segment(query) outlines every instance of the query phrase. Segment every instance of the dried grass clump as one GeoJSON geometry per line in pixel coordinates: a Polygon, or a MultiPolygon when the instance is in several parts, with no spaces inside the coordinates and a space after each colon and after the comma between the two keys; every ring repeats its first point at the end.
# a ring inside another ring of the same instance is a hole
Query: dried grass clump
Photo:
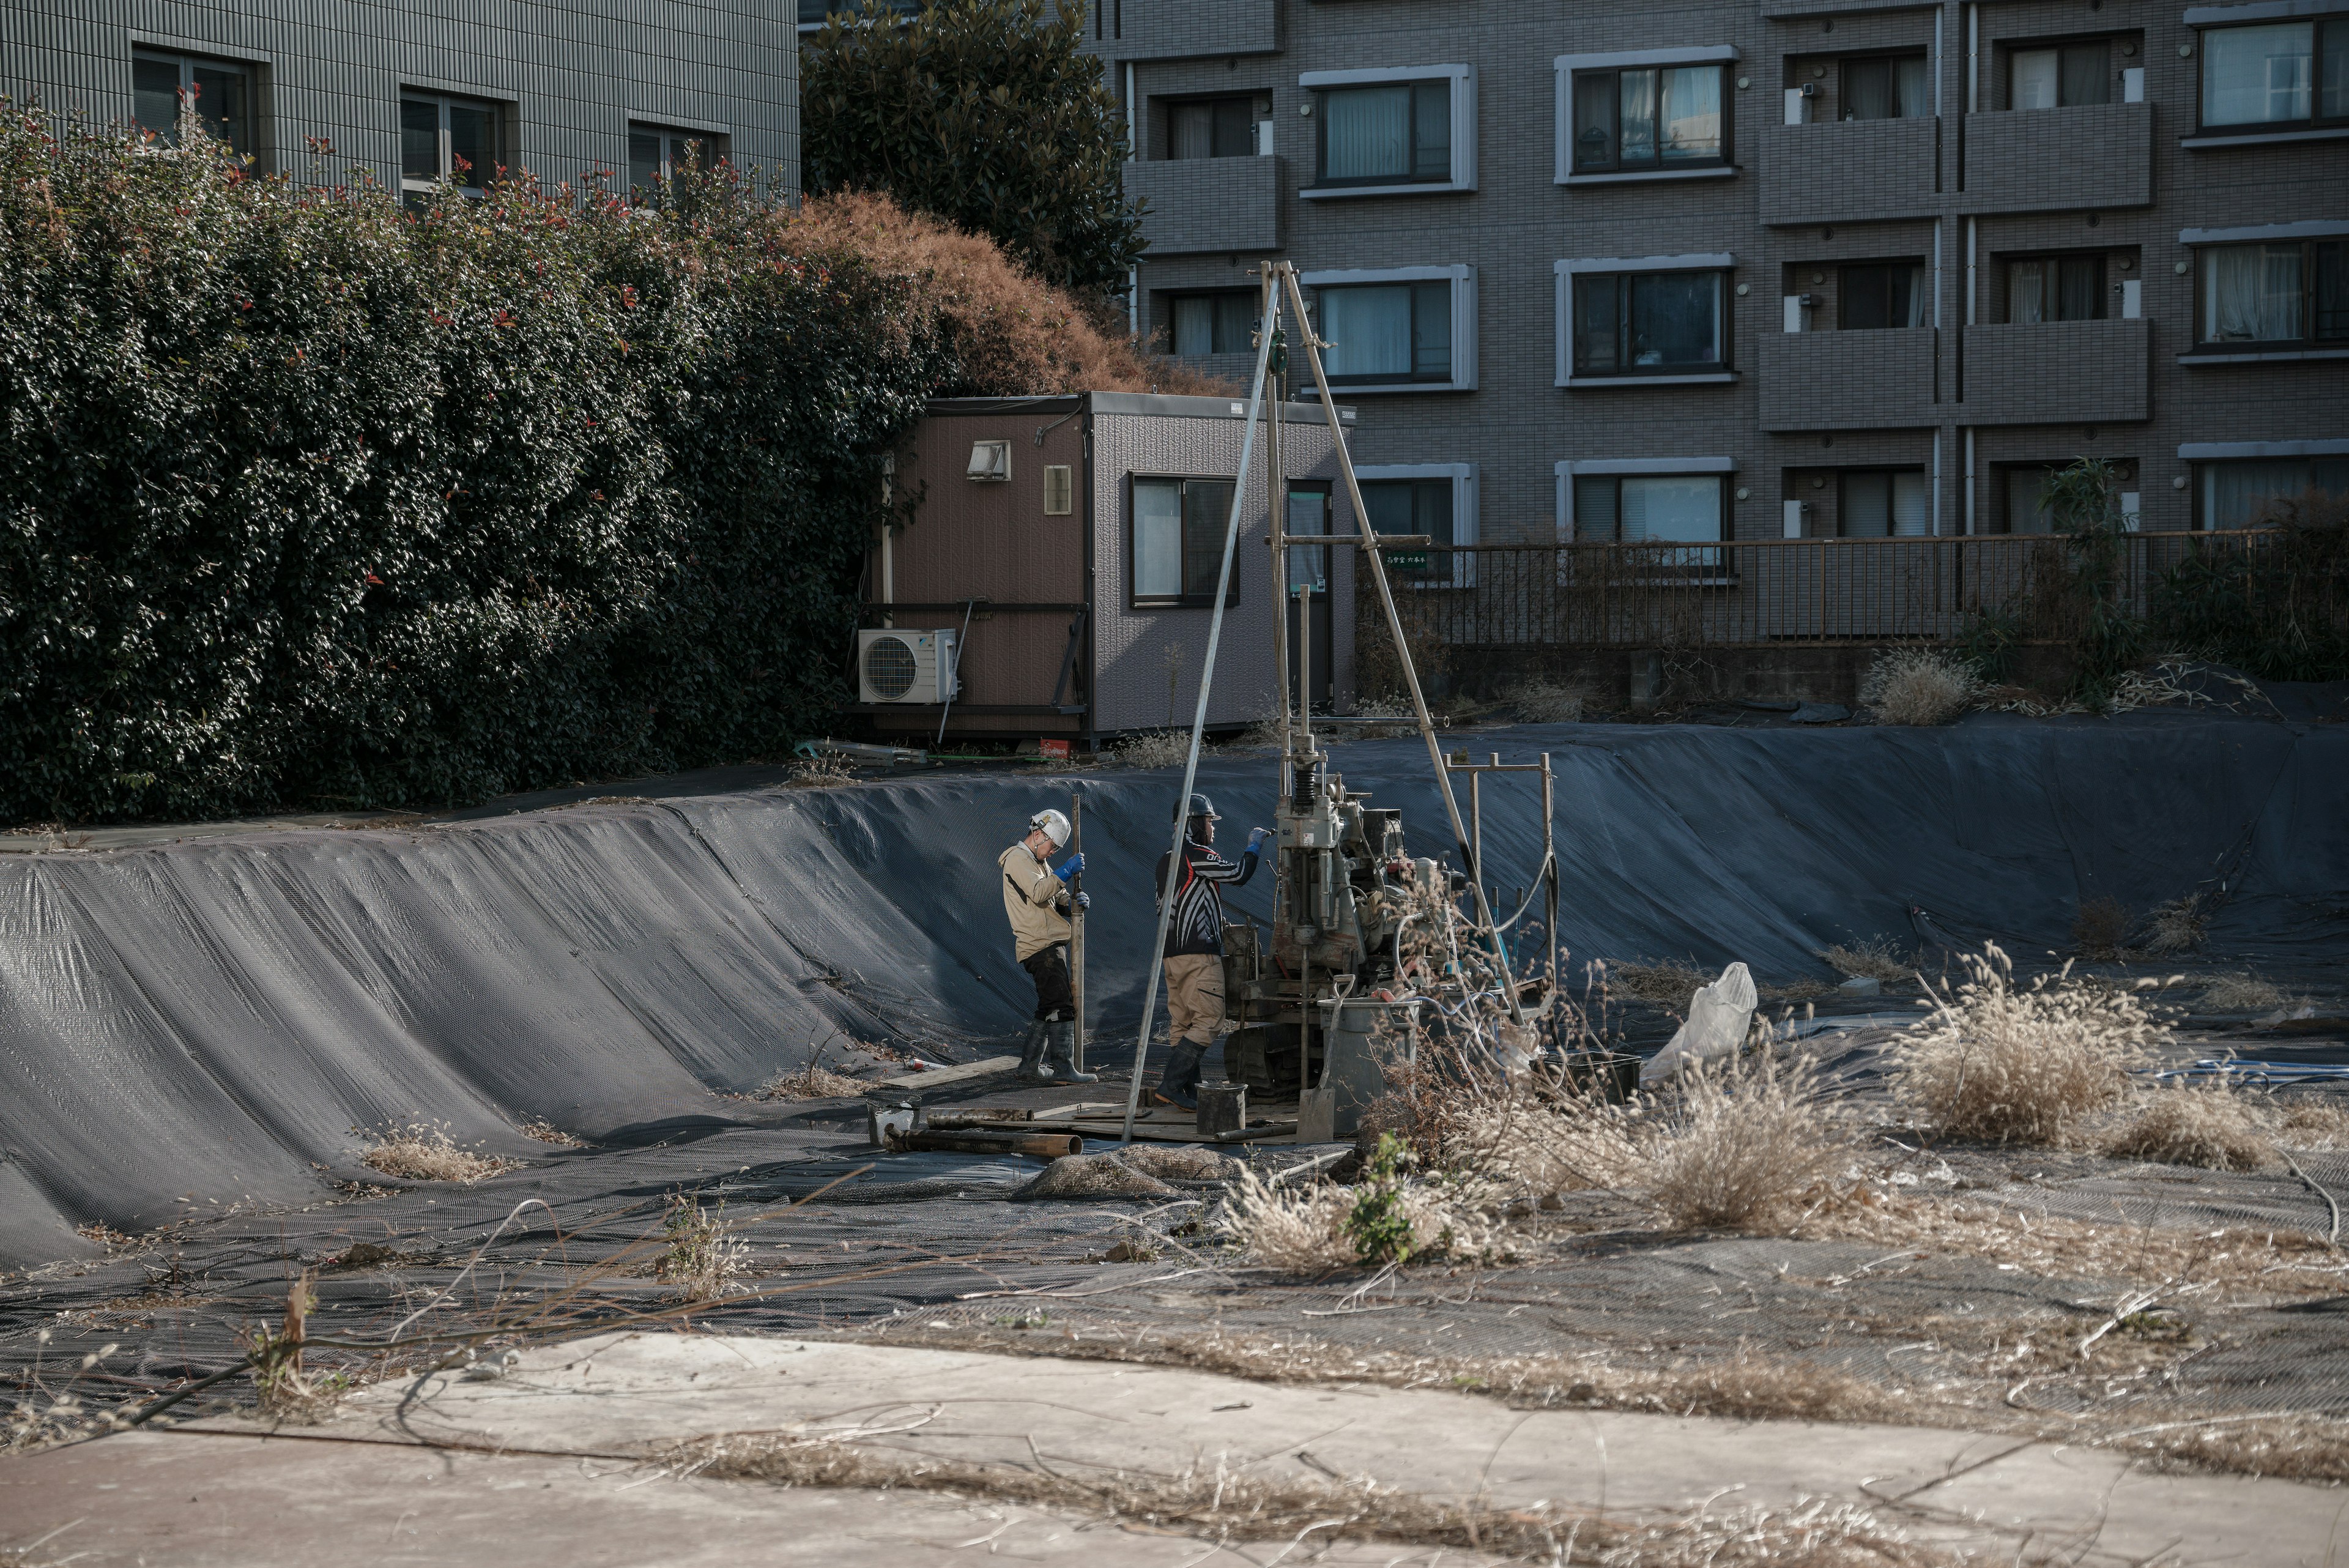
{"type": "Polygon", "coordinates": [[[792,764],[786,788],[827,788],[854,783],[855,777],[848,758],[839,753],[827,752],[799,759],[792,764]]]}
{"type": "Polygon", "coordinates": [[[1817,956],[1846,978],[1873,978],[1885,984],[1903,983],[1915,978],[1918,967],[1914,955],[1902,955],[1889,937],[1879,937],[1851,945],[1835,944],[1817,951],[1817,956]]]}
{"type": "Polygon", "coordinates": [[[2025,991],[2014,988],[2011,961],[1992,943],[1982,953],[1960,955],[1970,978],[1894,1044],[1893,1095],[1906,1110],[1942,1137],[2045,1146],[2064,1141],[2083,1118],[2117,1100],[2126,1089],[2128,1070],[2169,1033],[2134,992],[2087,987],[2071,980],[2069,964],[2053,982],[2044,976],[2025,991]]]}
{"type": "Polygon", "coordinates": [[[1578,722],[1594,694],[1587,684],[1578,681],[1563,681],[1548,676],[1533,676],[1519,682],[1507,692],[1506,700],[1521,721],[1535,723],[1578,722]]]}
{"type": "Polygon", "coordinates": [[[2199,999],[2203,1007],[2215,1012],[2263,1012],[2282,1008],[2287,999],[2281,988],[2245,971],[2214,977],[2203,986],[2199,999]]]}
{"type": "Polygon", "coordinates": [[[862,1096],[870,1085],[860,1080],[829,1070],[812,1063],[800,1071],[775,1075],[757,1090],[753,1097],[760,1100],[795,1100],[862,1096]]]}
{"type": "Polygon", "coordinates": [[[1571,1190],[1619,1189],[1630,1187],[1645,1168],[1638,1119],[1632,1110],[1575,1094],[1547,1098],[1521,1094],[1476,1096],[1453,1116],[1443,1143],[1442,1158],[1452,1168],[1472,1171],[1522,1193],[1541,1195],[1571,1190]]]}
{"type": "Polygon", "coordinates": [[[1815,1070],[1806,1061],[1783,1066],[1765,1055],[1712,1068],[1697,1067],[1685,1075],[1679,1098],[1668,1103],[1644,1138],[1642,1187],[1671,1225],[1677,1229],[1747,1228],[1784,1223],[1817,1198],[1824,1186],[1849,1164],[1853,1147],[1837,1112],[1821,1099],[1815,1070]]]}
{"type": "Polygon", "coordinates": [[[454,1145],[442,1125],[420,1123],[386,1128],[360,1157],[363,1163],[386,1175],[408,1180],[471,1183],[515,1168],[518,1163],[454,1145]]]}
{"type": "Polygon", "coordinates": [[[519,1124],[517,1129],[525,1137],[538,1142],[562,1147],[586,1147],[586,1141],[556,1127],[542,1117],[534,1117],[519,1124]]]}
{"type": "Polygon", "coordinates": [[[2102,1151],[2111,1157],[2231,1170],[2253,1170],[2276,1163],[2275,1142],[2255,1107],[2222,1080],[2203,1085],[2162,1087],[2147,1096],[2137,1109],[2102,1140],[2102,1151]]]}
{"type": "Polygon", "coordinates": [[[1366,1200],[1379,1204],[1381,1220],[1395,1227],[1392,1253],[1402,1258],[1477,1258],[1492,1251],[1497,1229],[1483,1210],[1489,1193],[1475,1183],[1401,1180],[1373,1190],[1316,1182],[1299,1187],[1276,1186],[1246,1166],[1237,1173],[1220,1222],[1221,1232],[1252,1262],[1288,1272],[1319,1273],[1362,1262],[1359,1210],[1366,1200]]]}
{"type": "Polygon", "coordinates": [[[2071,928],[2075,949],[2080,956],[2095,961],[2111,961],[2119,958],[2134,921],[2127,909],[2116,899],[2106,895],[2082,901],[2071,928]]]}
{"type": "Polygon", "coordinates": [[[2156,907],[2150,913],[2150,928],[2143,947],[2146,952],[2158,955],[2188,952],[2201,947],[2205,940],[2208,916],[2200,894],[2186,896],[2156,907]]]}
{"type": "Polygon", "coordinates": [[[1230,1159],[1205,1146],[1169,1145],[1136,1143],[1123,1151],[1121,1157],[1131,1168],[1163,1180],[1213,1181],[1226,1179],[1235,1169],[1230,1159]]]}
{"type": "Polygon", "coordinates": [[[1177,1190],[1156,1176],[1112,1154],[1070,1156],[1053,1160],[1044,1170],[1009,1196],[1017,1201],[1050,1199],[1155,1199],[1177,1197],[1177,1190]]]}
{"type": "Polygon", "coordinates": [[[1188,731],[1171,729],[1141,732],[1123,738],[1105,749],[1106,759],[1119,766],[1151,769],[1183,766],[1187,760],[1190,738],[1188,731]]]}
{"type": "Polygon", "coordinates": [[[655,1267],[656,1277],[671,1288],[674,1300],[687,1303],[714,1302],[732,1293],[747,1248],[723,1220],[724,1203],[705,1210],[696,1199],[681,1194],[671,1199],[662,1224],[667,1245],[655,1267]]]}
{"type": "Polygon", "coordinates": [[[1684,1012],[1697,990],[1715,978],[1695,967],[1693,962],[1674,958],[1643,962],[1612,961],[1603,964],[1603,978],[1608,990],[1619,996],[1684,1012]]]}
{"type": "Polygon", "coordinates": [[[2300,1101],[2286,1107],[2276,1119],[2275,1140],[2282,1147],[2298,1150],[2332,1150],[2349,1147],[2349,1106],[2330,1098],[2300,1101]]]}
{"type": "Polygon", "coordinates": [[[1901,649],[1878,657],[1861,681],[1857,694],[1860,704],[1874,711],[1878,722],[1899,725],[1940,725],[1955,719],[1982,698],[1987,688],[1971,663],[1944,649],[1901,649]]]}

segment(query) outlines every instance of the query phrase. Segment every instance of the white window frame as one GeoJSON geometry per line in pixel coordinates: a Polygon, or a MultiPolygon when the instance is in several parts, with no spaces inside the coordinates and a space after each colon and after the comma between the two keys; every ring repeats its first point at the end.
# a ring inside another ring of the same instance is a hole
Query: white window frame
{"type": "Polygon", "coordinates": [[[1475,390],[1477,386],[1476,316],[1476,268],[1472,265],[1366,269],[1333,269],[1300,272],[1299,285],[1308,289],[1449,279],[1452,286],[1452,378],[1446,381],[1409,381],[1332,387],[1335,394],[1347,397],[1368,393],[1418,393],[1475,390]]]}
{"type": "Polygon", "coordinates": [[[1671,385],[1716,385],[1735,382],[1738,373],[1733,369],[1684,373],[1668,371],[1651,375],[1630,374],[1578,378],[1572,376],[1572,278],[1578,274],[1619,274],[1628,272],[1717,272],[1723,275],[1721,306],[1724,317],[1722,327],[1723,354],[1729,352],[1731,337],[1727,317],[1733,294],[1734,255],[1729,252],[1640,257],[1559,259],[1554,263],[1555,363],[1554,384],[1560,389],[1645,388],[1671,385]]]}
{"type": "MultiPolygon", "coordinates": [[[[1473,462],[1355,465],[1356,482],[1448,478],[1453,481],[1453,546],[1474,545],[1479,542],[1478,493],[1478,465],[1473,462]]],[[[1472,553],[1453,555],[1453,572],[1450,581],[1415,580],[1404,586],[1420,588],[1472,587],[1475,585],[1475,559],[1472,553]]],[[[1371,532],[1366,515],[1358,524],[1365,535],[1371,532]]],[[[1431,548],[1444,547],[1432,541],[1431,548]]]]}
{"type": "MultiPolygon", "coordinates": [[[[1736,46],[1722,46],[1560,55],[1554,58],[1555,93],[1554,184],[1577,186],[1732,177],[1741,172],[1733,161],[1702,168],[1619,171],[1574,173],[1572,162],[1572,128],[1574,120],[1574,78],[1576,72],[1712,63],[1733,64],[1743,58],[1736,46]]],[[[1733,81],[1723,96],[1722,112],[1725,123],[1732,113],[1734,92],[1733,81]]],[[[1726,122],[1723,136],[1735,149],[1726,122]]]]}
{"type": "MultiPolygon", "coordinates": [[[[1304,72],[1299,77],[1299,87],[1311,93],[1324,88],[1450,79],[1451,178],[1448,182],[1416,182],[1381,185],[1320,186],[1306,183],[1296,192],[1300,200],[1318,201],[1393,195],[1473,192],[1477,189],[1476,139],[1476,67],[1472,63],[1415,67],[1304,72]]],[[[1319,153],[1317,150],[1312,178],[1319,179],[1319,153]]],[[[1318,125],[1313,129],[1318,149],[1323,129],[1318,125]]]]}

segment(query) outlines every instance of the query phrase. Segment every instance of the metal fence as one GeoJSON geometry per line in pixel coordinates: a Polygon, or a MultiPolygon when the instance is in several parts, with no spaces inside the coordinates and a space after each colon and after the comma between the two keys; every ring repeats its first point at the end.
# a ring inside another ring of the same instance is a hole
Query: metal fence
{"type": "Polygon", "coordinates": [[[2273,529],[2233,533],[2157,533],[2119,535],[2104,562],[2094,561],[2066,535],[2036,535],[1750,541],[1707,545],[1641,543],[1456,546],[1415,573],[1415,559],[1394,574],[1399,605],[1413,635],[1463,649],[1749,647],[1961,639],[1985,616],[2008,617],[2020,642],[2062,643],[2074,639],[2091,606],[2083,576],[2102,585],[2104,602],[2126,613],[2144,615],[2163,576],[2183,562],[2244,557],[2246,593],[2258,593],[2281,535],[2273,529]]]}

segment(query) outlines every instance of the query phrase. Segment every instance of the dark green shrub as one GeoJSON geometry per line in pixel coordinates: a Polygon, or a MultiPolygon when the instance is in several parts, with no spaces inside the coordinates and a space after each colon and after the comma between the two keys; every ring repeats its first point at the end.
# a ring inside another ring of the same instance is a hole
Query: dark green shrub
{"type": "Polygon", "coordinates": [[[2349,679],[2349,501],[2313,493],[2276,502],[2259,521],[2265,532],[2244,539],[2197,539],[2155,587],[2149,618],[2168,644],[2265,680],[2324,680],[2349,679]]]}

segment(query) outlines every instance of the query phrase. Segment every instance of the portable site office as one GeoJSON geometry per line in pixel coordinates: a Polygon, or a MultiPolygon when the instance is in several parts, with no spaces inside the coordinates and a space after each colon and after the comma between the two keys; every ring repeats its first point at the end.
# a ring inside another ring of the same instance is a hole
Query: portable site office
{"type": "MultiPolygon", "coordinates": [[[[1240,530],[1208,718],[1209,727],[1234,731],[1275,711],[1268,479],[1274,432],[1259,427],[1247,476],[1237,474],[1247,430],[1245,400],[1093,392],[1053,398],[936,400],[895,458],[895,521],[876,538],[858,641],[859,711],[887,735],[965,736],[1064,738],[1089,749],[1102,737],[1189,723],[1196,700],[1234,483],[1243,488],[1240,530]]],[[[1354,550],[1294,550],[1290,586],[1311,585],[1310,680],[1317,709],[1352,703],[1354,550]]],[[[1276,408],[1291,534],[1355,534],[1322,405],[1290,402],[1276,408]]],[[[1298,608],[1289,606],[1291,669],[1296,670],[1298,608]]]]}

